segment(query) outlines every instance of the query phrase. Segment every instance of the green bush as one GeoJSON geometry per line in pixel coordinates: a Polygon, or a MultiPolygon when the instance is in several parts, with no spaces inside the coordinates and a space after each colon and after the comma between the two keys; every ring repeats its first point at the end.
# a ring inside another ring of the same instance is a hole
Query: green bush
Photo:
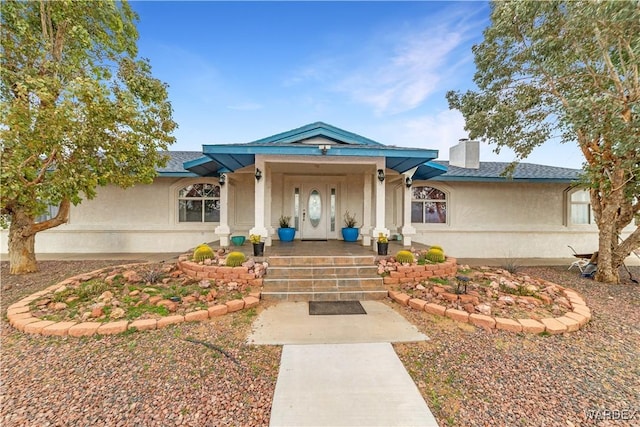
{"type": "Polygon", "coordinates": [[[436,249],[438,248],[431,247],[427,253],[426,255],[426,259],[432,262],[436,263],[440,263],[445,261],[445,257],[444,252],[440,249],[436,249]]]}
{"type": "Polygon", "coordinates": [[[194,251],[193,257],[194,261],[199,262],[203,261],[206,259],[213,259],[214,257],[214,253],[211,247],[205,244],[204,244],[197,246],[194,251]]]}
{"type": "Polygon", "coordinates": [[[226,266],[235,267],[240,266],[244,263],[246,259],[245,255],[241,252],[234,251],[236,252],[230,252],[226,259],[226,266]]]}
{"type": "Polygon", "coordinates": [[[398,251],[395,257],[397,262],[404,263],[408,263],[410,264],[414,262],[414,258],[413,254],[409,251],[405,250],[402,250],[398,251]]]}

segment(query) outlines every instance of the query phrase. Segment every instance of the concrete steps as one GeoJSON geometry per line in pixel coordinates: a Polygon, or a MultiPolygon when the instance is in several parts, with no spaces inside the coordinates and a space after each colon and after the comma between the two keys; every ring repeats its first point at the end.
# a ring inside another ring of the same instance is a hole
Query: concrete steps
{"type": "Polygon", "coordinates": [[[274,256],[269,258],[269,267],[268,272],[264,279],[261,297],[266,300],[306,301],[370,300],[386,298],[387,294],[382,278],[378,274],[374,256],[274,256]]]}

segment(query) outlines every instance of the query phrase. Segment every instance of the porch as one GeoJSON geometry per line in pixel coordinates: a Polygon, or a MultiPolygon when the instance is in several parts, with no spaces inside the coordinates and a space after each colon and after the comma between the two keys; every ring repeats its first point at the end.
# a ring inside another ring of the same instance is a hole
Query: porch
{"type": "MultiPolygon", "coordinates": [[[[264,257],[256,257],[260,261],[264,260],[269,261],[270,257],[313,256],[371,256],[378,257],[377,252],[374,250],[376,246],[363,246],[361,241],[353,242],[346,242],[342,240],[310,241],[295,240],[292,242],[282,242],[278,240],[273,240],[271,246],[265,246],[264,257]]],[[[253,246],[248,240],[241,246],[236,246],[232,245],[226,248],[231,251],[238,251],[243,253],[248,257],[253,257],[253,246]]],[[[400,250],[407,249],[401,241],[389,241],[388,256],[394,255],[400,250]]],[[[416,249],[428,249],[428,246],[413,242],[412,247],[416,249]]],[[[210,245],[215,248],[220,246],[218,241],[210,245]]]]}

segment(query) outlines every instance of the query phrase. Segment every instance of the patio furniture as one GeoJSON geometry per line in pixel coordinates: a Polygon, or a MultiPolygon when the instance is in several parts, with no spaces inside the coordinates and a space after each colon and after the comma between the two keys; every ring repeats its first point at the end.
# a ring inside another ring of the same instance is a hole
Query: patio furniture
{"type": "Polygon", "coordinates": [[[585,268],[589,264],[589,260],[593,257],[593,253],[586,253],[578,254],[572,246],[568,245],[568,247],[573,251],[573,256],[577,258],[577,260],[573,261],[567,270],[571,270],[573,267],[577,267],[582,274],[585,268]]]}

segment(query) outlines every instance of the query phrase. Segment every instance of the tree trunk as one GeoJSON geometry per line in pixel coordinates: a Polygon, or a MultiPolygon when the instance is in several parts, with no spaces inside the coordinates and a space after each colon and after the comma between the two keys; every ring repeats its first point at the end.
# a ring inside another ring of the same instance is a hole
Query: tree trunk
{"type": "Polygon", "coordinates": [[[9,230],[9,252],[10,274],[24,274],[38,271],[35,253],[35,234],[33,231],[34,217],[27,215],[19,209],[15,209],[11,217],[11,222],[9,230]]]}
{"type": "Polygon", "coordinates": [[[603,209],[598,226],[599,230],[599,244],[598,251],[597,270],[594,279],[600,282],[618,284],[620,279],[618,270],[620,265],[615,265],[613,257],[614,248],[618,246],[617,238],[617,234],[615,233],[613,224],[615,220],[611,214],[612,209],[603,209]]]}

